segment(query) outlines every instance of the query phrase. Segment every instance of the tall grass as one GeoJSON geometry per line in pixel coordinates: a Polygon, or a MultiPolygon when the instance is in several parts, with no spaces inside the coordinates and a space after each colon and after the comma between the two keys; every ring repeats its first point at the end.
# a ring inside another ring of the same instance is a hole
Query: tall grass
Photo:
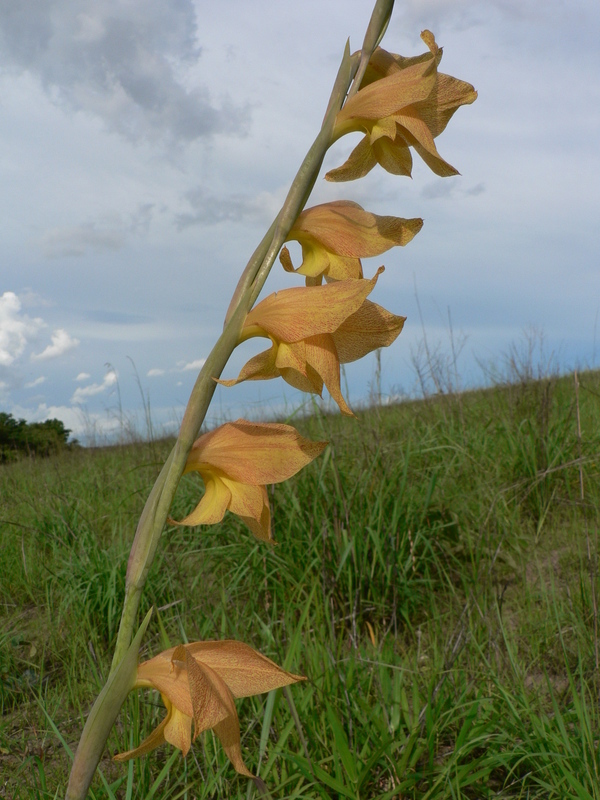
{"type": "MultiPolygon", "coordinates": [[[[494,389],[442,396],[360,412],[358,424],[319,413],[301,423],[306,434],[332,442],[323,457],[272,493],[276,548],[258,545],[232,515],[214,529],[169,528],[149,581],[144,603],[157,609],[146,640],[144,657],[177,642],[219,637],[241,638],[310,681],[239,704],[245,759],[265,779],[274,798],[599,798],[599,791],[596,563],[600,445],[600,374],[590,372],[580,375],[580,436],[576,422],[577,405],[572,377],[526,378],[494,389]]],[[[91,702],[107,674],[123,593],[124,567],[137,517],[169,444],[157,443],[72,452],[41,462],[26,460],[0,468],[1,515],[0,646],[0,797],[45,800],[63,795],[70,755],[91,702]]],[[[110,755],[136,745],[164,715],[158,695],[140,693],[126,701],[93,789],[93,798],[249,798],[256,790],[234,774],[212,733],[200,736],[186,760],[167,746],[125,767],[110,761],[110,755]]],[[[197,500],[201,484],[188,475],[179,490],[172,516],[181,517],[197,500]]]]}

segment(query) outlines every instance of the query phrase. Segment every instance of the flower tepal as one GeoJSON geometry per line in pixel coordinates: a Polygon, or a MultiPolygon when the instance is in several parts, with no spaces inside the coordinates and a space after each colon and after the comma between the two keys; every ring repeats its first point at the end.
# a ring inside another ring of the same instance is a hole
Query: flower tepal
{"type": "Polygon", "coordinates": [[[242,340],[257,336],[268,338],[273,342],[270,348],[249,360],[242,369],[237,379],[220,381],[223,385],[231,386],[246,380],[259,380],[281,377],[292,386],[306,392],[321,394],[324,384],[343,413],[353,415],[342,394],[340,384],[340,364],[354,361],[374,350],[389,345],[396,339],[403,327],[405,317],[397,316],[367,299],[383,269],[381,266],[372,280],[343,280],[324,285],[286,289],[268,296],[248,314],[242,332],[242,340]]]}
{"type": "Polygon", "coordinates": [[[241,517],[256,537],[268,541],[272,540],[270,509],[265,485],[281,482],[288,479],[320,454],[328,442],[313,442],[301,436],[292,426],[272,423],[255,423],[240,419],[234,422],[227,423],[201,436],[192,446],[184,472],[198,471],[204,480],[205,492],[194,511],[176,524],[194,526],[221,522],[227,510],[241,517]]]}
{"type": "Polygon", "coordinates": [[[377,256],[396,246],[405,246],[420,230],[424,221],[418,218],[407,219],[391,216],[381,216],[366,211],[357,203],[349,201],[334,201],[305,209],[299,216],[290,231],[287,241],[296,240],[302,245],[302,264],[295,270],[288,249],[284,247],[280,255],[280,260],[286,271],[294,271],[307,277],[307,285],[320,284],[325,277],[326,281],[363,278],[361,258],[377,256]]]}
{"type": "Polygon", "coordinates": [[[167,711],[165,718],[138,747],[115,756],[115,760],[123,761],[144,755],[166,742],[180,749],[185,757],[195,738],[204,731],[212,728],[220,740],[229,759],[238,773],[248,777],[254,777],[245,765],[241,751],[239,721],[234,699],[266,692],[306,679],[286,671],[247,645],[233,640],[196,642],[171,648],[138,666],[135,688],[153,688],[159,691],[167,711]]]}
{"type": "Polygon", "coordinates": [[[432,33],[426,30],[421,35],[431,52],[412,58],[406,58],[377,49],[372,57],[360,90],[348,100],[337,116],[334,134],[336,138],[353,131],[363,131],[365,136],[342,166],[327,173],[326,178],[332,181],[352,180],[364,176],[378,163],[387,171],[394,174],[410,176],[412,169],[411,146],[415,149],[434,173],[443,177],[458,174],[456,169],[441,157],[433,140],[445,129],[450,118],[460,106],[474,102],[477,94],[472,85],[436,71],[443,54],[432,33]]]}

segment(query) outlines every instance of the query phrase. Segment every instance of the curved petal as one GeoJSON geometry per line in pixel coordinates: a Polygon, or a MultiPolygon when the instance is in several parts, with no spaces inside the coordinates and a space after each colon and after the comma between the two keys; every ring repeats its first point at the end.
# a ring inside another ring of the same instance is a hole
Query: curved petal
{"type": "Polygon", "coordinates": [[[222,722],[217,724],[214,729],[227,755],[233,766],[238,773],[247,777],[254,778],[253,774],[248,770],[244,763],[241,752],[239,720],[237,713],[225,718],[222,722]]]}
{"type": "Polygon", "coordinates": [[[392,174],[410,177],[412,172],[412,166],[413,160],[408,145],[401,135],[397,135],[396,139],[393,141],[383,138],[376,141],[373,145],[374,158],[386,171],[392,174]]]}
{"type": "Polygon", "coordinates": [[[306,376],[305,363],[306,363],[305,350],[305,345],[303,341],[299,341],[292,344],[288,344],[284,342],[279,343],[275,364],[280,375],[284,369],[290,369],[296,371],[305,376],[306,376]]]}
{"type": "Polygon", "coordinates": [[[343,281],[321,286],[309,286],[286,289],[270,295],[253,308],[246,318],[244,327],[258,326],[279,342],[293,343],[314,335],[333,332],[351,314],[356,311],[375,286],[377,275],[371,281],[343,281]]]}
{"type": "Polygon", "coordinates": [[[153,658],[140,664],[138,668],[138,678],[146,680],[161,693],[162,698],[170,714],[172,708],[176,708],[181,712],[189,717],[193,717],[193,708],[186,671],[172,663],[172,656],[174,648],[159,654],[153,658]]]}
{"type": "Polygon", "coordinates": [[[215,687],[214,673],[196,660],[185,645],[178,645],[172,653],[172,662],[181,664],[187,679],[193,707],[194,733],[194,739],[202,732],[213,727],[225,718],[230,712],[229,704],[224,701],[222,687],[215,687]]]}
{"type": "Polygon", "coordinates": [[[346,132],[351,124],[359,120],[374,120],[381,119],[397,112],[402,108],[427,98],[434,86],[436,77],[435,73],[428,72],[431,60],[431,55],[429,60],[413,64],[407,68],[376,81],[361,89],[347,101],[337,116],[334,136],[338,136],[340,130],[346,132]]]}
{"type": "MultiPolygon", "coordinates": [[[[202,698],[203,704],[200,718],[196,725],[196,735],[203,730],[213,728],[219,739],[229,759],[237,772],[248,777],[253,777],[243,762],[241,751],[239,721],[232,694],[226,684],[216,671],[200,661],[196,661],[197,673],[201,673],[203,678],[202,687],[210,685],[210,693],[206,698],[202,698]]],[[[189,661],[195,661],[190,654],[189,661]]]]}
{"type": "Polygon", "coordinates": [[[217,379],[217,383],[228,387],[233,386],[246,380],[266,380],[278,377],[279,373],[275,366],[275,362],[277,355],[277,346],[274,342],[271,348],[251,358],[244,366],[236,379],[224,380],[217,379]]]}
{"type": "Polygon", "coordinates": [[[342,396],[340,382],[340,364],[333,337],[330,335],[314,336],[307,340],[307,361],[322,379],[330,394],[345,415],[355,416],[342,396]]]}
{"type": "Polygon", "coordinates": [[[186,715],[173,706],[173,708],[164,728],[164,739],[168,742],[182,751],[183,756],[186,756],[191,746],[191,732],[192,718],[186,715]]]}
{"type": "Polygon", "coordinates": [[[339,167],[329,171],[325,174],[325,179],[332,182],[338,182],[354,180],[361,178],[368,174],[376,165],[377,161],[368,136],[367,134],[356,147],[352,151],[349,157],[345,163],[339,167]]]}
{"type": "Polygon", "coordinates": [[[296,675],[288,672],[269,659],[246,644],[235,640],[217,640],[191,643],[185,646],[194,658],[213,669],[226,683],[235,698],[239,698],[263,693],[296,682],[306,680],[303,676],[296,675]]]}
{"type": "Polygon", "coordinates": [[[373,350],[390,345],[401,332],[406,318],[401,316],[396,316],[380,306],[366,299],[362,307],[344,322],[332,336],[338,355],[340,363],[347,363],[357,360],[373,350]]]}
{"type": "MultiPolygon", "coordinates": [[[[219,523],[223,518],[231,500],[231,493],[220,477],[212,475],[209,477],[205,477],[205,493],[193,512],[180,521],[175,523],[179,525],[193,526],[219,523]]],[[[186,471],[190,471],[192,468],[186,468],[186,471]]]]}
{"type": "Polygon", "coordinates": [[[323,383],[318,376],[312,371],[306,368],[305,373],[301,373],[293,369],[283,369],[280,376],[291,386],[305,393],[314,394],[321,396],[323,383]]]}
{"type": "Polygon", "coordinates": [[[283,267],[286,272],[295,272],[296,270],[291,259],[290,253],[288,248],[284,246],[281,250],[279,256],[279,260],[283,267]]]}
{"type": "Polygon", "coordinates": [[[236,515],[243,517],[251,517],[260,520],[266,498],[266,491],[264,486],[252,485],[242,483],[223,477],[223,481],[229,489],[231,493],[231,500],[229,504],[229,510],[236,515]]]}
{"type": "Polygon", "coordinates": [[[113,756],[114,761],[122,762],[145,755],[165,743],[164,730],[169,721],[169,715],[167,715],[155,729],[140,744],[137,748],[113,756]]]}
{"type": "Polygon", "coordinates": [[[414,115],[397,115],[395,118],[401,130],[403,137],[413,145],[419,154],[431,169],[437,174],[443,177],[458,174],[457,170],[442,158],[437,150],[433,137],[426,123],[414,115]]]}
{"type": "MultiPolygon", "coordinates": [[[[390,216],[382,216],[366,211],[357,203],[346,201],[335,201],[310,208],[302,212],[292,229],[292,233],[306,236],[308,241],[313,242],[312,248],[322,248],[328,255],[323,264],[317,263],[315,269],[322,266],[324,271],[331,259],[331,255],[358,259],[379,255],[397,245],[403,245],[410,241],[422,226],[422,219],[406,219],[390,216]]],[[[315,271],[311,263],[311,275],[315,271]]],[[[394,138],[396,133],[396,126],[394,122],[394,138]]]]}
{"type": "Polygon", "coordinates": [[[252,517],[241,517],[242,520],[247,526],[255,537],[261,541],[273,543],[273,539],[271,531],[271,516],[268,500],[263,507],[259,520],[252,517]]]}
{"type": "Polygon", "coordinates": [[[270,423],[255,423],[241,419],[224,425],[201,436],[194,444],[190,453],[186,468],[204,470],[207,464],[219,470],[221,475],[239,482],[258,486],[286,480],[321,453],[327,442],[314,442],[304,438],[290,425],[270,423]]]}

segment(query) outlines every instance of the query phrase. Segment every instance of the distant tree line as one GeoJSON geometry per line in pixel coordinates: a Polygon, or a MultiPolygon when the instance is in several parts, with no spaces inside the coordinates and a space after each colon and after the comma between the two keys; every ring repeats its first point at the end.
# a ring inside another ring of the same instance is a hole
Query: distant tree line
{"type": "Polygon", "coordinates": [[[76,440],[68,445],[68,439],[71,431],[65,427],[62,421],[55,419],[30,423],[23,419],[17,420],[10,414],[0,411],[0,464],[16,460],[20,455],[37,456],[48,456],[76,443],[76,440]]]}

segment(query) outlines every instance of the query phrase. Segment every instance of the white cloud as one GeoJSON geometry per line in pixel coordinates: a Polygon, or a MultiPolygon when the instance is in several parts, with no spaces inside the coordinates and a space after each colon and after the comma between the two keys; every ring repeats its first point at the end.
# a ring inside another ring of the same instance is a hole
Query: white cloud
{"type": "Polygon", "coordinates": [[[78,387],[75,391],[70,401],[75,404],[82,404],[90,397],[102,393],[117,383],[117,375],[115,371],[111,370],[106,375],[102,383],[98,384],[94,383],[84,387],[78,387]]]}
{"type": "Polygon", "coordinates": [[[49,405],[42,403],[35,409],[19,406],[15,406],[10,410],[14,417],[23,418],[31,422],[41,422],[51,419],[58,419],[62,421],[67,429],[71,431],[72,435],[83,441],[95,442],[98,438],[104,439],[119,431],[120,423],[118,419],[99,413],[89,413],[80,408],[62,405],[49,405]]]}
{"type": "Polygon", "coordinates": [[[147,373],[147,377],[157,377],[161,376],[165,374],[165,370],[164,369],[156,368],[151,368],[147,373]]]}
{"type": "Polygon", "coordinates": [[[207,89],[183,80],[199,60],[200,50],[196,43],[196,15],[193,0],[179,0],[175,3],[153,0],[125,3],[120,0],[97,0],[83,5],[79,0],[28,0],[0,5],[0,49],[4,63],[19,71],[26,70],[38,77],[51,99],[101,118],[109,128],[134,141],[163,139],[178,142],[188,142],[220,131],[239,132],[247,119],[247,111],[235,108],[227,100],[216,108],[207,89]]]}
{"type": "Polygon", "coordinates": [[[51,344],[46,347],[40,354],[31,354],[31,360],[45,360],[59,357],[78,346],[80,341],[72,336],[64,329],[56,329],[51,336],[51,344]]]}
{"type": "Polygon", "coordinates": [[[22,354],[29,340],[35,337],[44,325],[43,319],[38,318],[31,319],[26,315],[21,313],[21,303],[19,298],[15,293],[7,291],[0,298],[0,366],[11,366],[22,354]]]}
{"type": "Polygon", "coordinates": [[[45,376],[40,376],[34,380],[25,384],[25,388],[33,388],[40,385],[45,382],[46,379],[45,376]]]}
{"type": "Polygon", "coordinates": [[[88,373],[84,372],[80,372],[74,379],[76,381],[83,381],[88,379],[92,376],[88,373]]]}
{"type": "Polygon", "coordinates": [[[197,359],[191,362],[186,363],[182,368],[181,366],[181,371],[192,371],[192,370],[196,371],[201,369],[204,364],[206,360],[205,358],[200,358],[202,359],[197,359]]]}

